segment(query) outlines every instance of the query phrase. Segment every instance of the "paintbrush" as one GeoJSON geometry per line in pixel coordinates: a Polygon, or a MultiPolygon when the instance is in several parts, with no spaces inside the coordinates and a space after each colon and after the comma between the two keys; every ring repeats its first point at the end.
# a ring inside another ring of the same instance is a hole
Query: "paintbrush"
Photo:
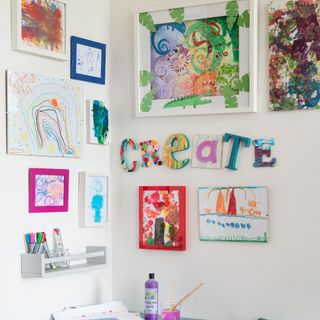
{"type": "Polygon", "coordinates": [[[177,306],[181,304],[188,298],[196,291],[202,286],[203,286],[204,283],[201,283],[191,291],[188,293],[182,298],[177,302],[170,308],[170,312],[171,312],[176,309],[177,306]]]}

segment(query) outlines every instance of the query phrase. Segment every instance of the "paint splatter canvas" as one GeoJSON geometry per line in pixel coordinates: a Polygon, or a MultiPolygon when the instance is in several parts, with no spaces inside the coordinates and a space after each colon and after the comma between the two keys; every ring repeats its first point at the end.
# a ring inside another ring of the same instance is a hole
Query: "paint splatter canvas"
{"type": "Polygon", "coordinates": [[[269,237],[268,232],[268,202],[267,187],[206,187],[198,189],[199,203],[200,235],[200,239],[206,241],[226,241],[249,242],[267,242],[269,237]]]}
{"type": "Polygon", "coordinates": [[[110,140],[109,123],[109,112],[106,103],[102,101],[96,100],[87,100],[87,104],[88,126],[88,143],[95,144],[103,145],[108,144],[110,140]]]}
{"type": "Polygon", "coordinates": [[[81,156],[82,138],[82,126],[83,126],[81,105],[82,91],[80,86],[74,82],[36,74],[20,72],[7,71],[7,150],[9,154],[79,158],[81,156]]]}
{"type": "Polygon", "coordinates": [[[14,26],[16,34],[16,48],[20,50],[59,59],[66,59],[66,4],[64,1],[48,0],[14,0],[13,21],[16,22],[14,26]]]}
{"type": "Polygon", "coordinates": [[[273,111],[319,109],[320,107],[320,82],[319,78],[320,58],[320,4],[318,0],[308,0],[300,1],[294,0],[286,1],[274,0],[269,5],[269,37],[270,55],[269,68],[270,106],[273,111]]]}
{"type": "Polygon", "coordinates": [[[108,221],[108,208],[109,196],[108,175],[101,173],[91,173],[81,172],[79,175],[79,225],[82,227],[98,227],[105,226],[108,221]]]}
{"type": "Polygon", "coordinates": [[[68,205],[69,171],[60,169],[29,169],[29,213],[50,212],[64,212],[68,211],[68,205]]]}
{"type": "Polygon", "coordinates": [[[250,25],[254,20],[254,2],[247,0],[222,1],[218,3],[150,12],[139,13],[138,62],[139,70],[139,112],[143,115],[161,115],[236,112],[253,111],[250,107],[250,80],[254,76],[250,72],[250,63],[254,63],[254,59],[250,61],[250,49],[255,46],[249,42],[254,39],[250,25]]]}
{"type": "Polygon", "coordinates": [[[186,246],[185,230],[186,200],[186,187],[171,187],[139,187],[139,248],[144,249],[178,250],[185,250],[186,246]]]}

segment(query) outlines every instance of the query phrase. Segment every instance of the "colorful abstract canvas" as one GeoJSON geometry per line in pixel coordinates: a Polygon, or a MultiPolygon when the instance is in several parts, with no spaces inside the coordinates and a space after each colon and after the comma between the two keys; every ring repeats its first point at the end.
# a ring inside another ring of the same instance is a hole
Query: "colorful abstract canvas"
{"type": "Polygon", "coordinates": [[[66,4],[64,1],[50,0],[13,0],[14,4],[13,8],[14,34],[16,38],[14,41],[14,45],[16,49],[32,53],[46,56],[58,59],[66,60],[66,4]]]}
{"type": "Polygon", "coordinates": [[[81,105],[82,91],[80,86],[74,82],[30,73],[7,71],[7,150],[9,154],[78,158],[81,156],[82,138],[82,110],[81,105]]]}
{"type": "Polygon", "coordinates": [[[95,144],[103,145],[108,144],[110,140],[109,123],[109,112],[105,102],[97,100],[87,100],[88,130],[88,143],[95,144]]]}
{"type": "Polygon", "coordinates": [[[92,173],[80,172],[79,177],[79,226],[84,227],[98,227],[105,226],[108,221],[108,210],[109,196],[108,175],[101,173],[92,173]]]}
{"type": "Polygon", "coordinates": [[[177,250],[182,251],[186,249],[186,239],[185,235],[186,221],[186,187],[165,186],[153,187],[139,187],[139,248],[144,249],[177,250]]]}
{"type": "Polygon", "coordinates": [[[68,211],[68,204],[69,182],[69,170],[55,169],[37,169],[29,169],[29,213],[52,212],[64,212],[68,211]]]}
{"type": "Polygon", "coordinates": [[[320,82],[319,78],[320,72],[320,2],[317,0],[289,0],[285,1],[281,0],[273,0],[269,6],[269,37],[270,55],[269,68],[270,106],[273,111],[319,109],[320,107],[320,82]]]}
{"type": "Polygon", "coordinates": [[[266,187],[207,187],[198,189],[199,200],[200,238],[205,241],[225,241],[248,242],[267,242],[269,237],[268,232],[268,196],[266,187]]]}
{"type": "Polygon", "coordinates": [[[138,98],[138,115],[142,116],[242,112],[254,111],[254,100],[250,86],[255,75],[252,66],[255,62],[255,57],[250,55],[254,52],[255,29],[251,24],[255,22],[255,6],[254,1],[246,0],[234,0],[195,6],[150,12],[143,12],[139,14],[138,42],[138,70],[137,74],[139,83],[138,98]]]}
{"type": "Polygon", "coordinates": [[[223,141],[222,136],[208,135],[195,135],[193,139],[193,147],[192,166],[197,168],[220,169],[222,164],[222,147],[223,141]]]}

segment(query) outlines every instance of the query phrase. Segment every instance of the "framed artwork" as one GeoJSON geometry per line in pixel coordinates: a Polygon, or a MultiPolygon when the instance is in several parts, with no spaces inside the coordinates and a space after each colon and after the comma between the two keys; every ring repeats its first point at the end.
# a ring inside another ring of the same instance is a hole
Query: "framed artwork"
{"type": "Polygon", "coordinates": [[[60,60],[67,60],[67,40],[66,16],[67,6],[65,1],[57,0],[12,0],[12,30],[13,34],[12,38],[13,44],[13,49],[60,60]]]}
{"type": "Polygon", "coordinates": [[[204,188],[199,188],[198,193],[199,198],[200,240],[207,241],[223,241],[246,242],[268,242],[268,196],[266,187],[206,187],[204,188]]]}
{"type": "Polygon", "coordinates": [[[7,154],[77,158],[81,157],[83,138],[82,132],[83,128],[82,109],[82,91],[81,86],[75,82],[31,73],[7,71],[7,154]]]}
{"type": "Polygon", "coordinates": [[[69,170],[59,169],[51,169],[33,168],[29,170],[29,213],[61,212],[68,212],[69,182],[69,170]]]}
{"type": "Polygon", "coordinates": [[[78,37],[72,36],[71,39],[71,78],[74,79],[101,84],[105,84],[106,66],[106,44],[96,42],[78,37]]]}
{"type": "Polygon", "coordinates": [[[186,249],[186,187],[182,186],[141,186],[139,189],[139,248],[144,249],[175,250],[182,251],[186,249]]]}
{"type": "Polygon", "coordinates": [[[110,142],[110,138],[109,113],[106,102],[97,100],[87,100],[87,128],[88,126],[87,139],[88,143],[93,144],[105,145],[110,142]]]}
{"type": "Polygon", "coordinates": [[[160,10],[140,12],[136,19],[136,58],[136,115],[141,117],[154,116],[187,115],[252,112],[256,111],[257,68],[257,2],[252,0],[221,0],[205,4],[160,10]]]}
{"type": "Polygon", "coordinates": [[[94,173],[80,172],[79,175],[79,226],[84,227],[99,227],[106,226],[108,222],[109,208],[109,178],[106,174],[102,173],[94,173]]]}
{"type": "Polygon", "coordinates": [[[320,18],[320,2],[317,0],[275,0],[269,3],[269,79],[270,107],[272,111],[305,110],[320,109],[320,79],[319,81],[320,67],[320,28],[319,24],[320,18]]]}

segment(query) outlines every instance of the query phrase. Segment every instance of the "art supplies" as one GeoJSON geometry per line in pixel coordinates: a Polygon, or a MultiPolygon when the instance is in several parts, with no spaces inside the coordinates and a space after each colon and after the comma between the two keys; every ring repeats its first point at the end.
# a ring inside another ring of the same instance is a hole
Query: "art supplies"
{"type": "MultiPolygon", "coordinates": [[[[68,250],[65,249],[63,244],[62,239],[61,232],[59,228],[55,228],[53,231],[54,247],[54,249],[55,255],[59,257],[64,256],[69,254],[68,250]]],[[[60,262],[58,266],[66,268],[70,266],[70,263],[67,261],[63,262],[60,262]]]]}
{"type": "Polygon", "coordinates": [[[158,283],[154,278],[154,273],[149,273],[149,278],[145,283],[145,304],[144,319],[149,320],[157,320],[158,318],[158,283]]]}
{"type": "Polygon", "coordinates": [[[27,248],[27,253],[33,253],[35,242],[35,234],[33,233],[27,233],[26,235],[25,233],[25,237],[27,248]]]}
{"type": "Polygon", "coordinates": [[[44,233],[40,232],[36,234],[36,241],[33,252],[32,253],[36,254],[41,253],[42,244],[42,240],[43,234],[44,233]]]}

